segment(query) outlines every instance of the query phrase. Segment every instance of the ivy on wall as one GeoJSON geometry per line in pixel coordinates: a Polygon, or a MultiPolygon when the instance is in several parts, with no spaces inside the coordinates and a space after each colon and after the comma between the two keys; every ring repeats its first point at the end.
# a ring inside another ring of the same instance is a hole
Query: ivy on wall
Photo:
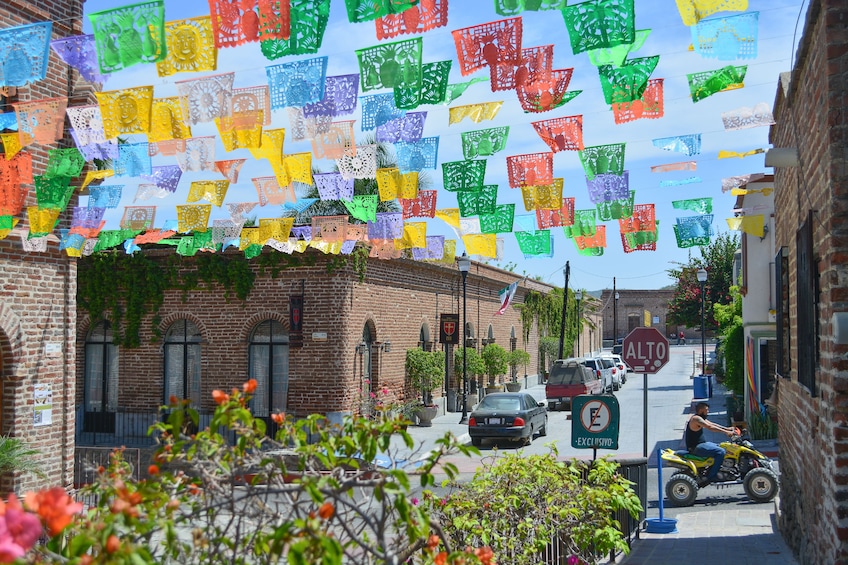
{"type": "MultiPolygon", "coordinates": [[[[223,287],[225,301],[235,298],[244,302],[253,290],[256,277],[269,276],[276,280],[285,269],[316,265],[316,256],[311,254],[292,255],[279,253],[263,254],[253,259],[247,259],[242,255],[198,254],[189,265],[180,256],[172,255],[152,258],[142,253],[128,255],[119,251],[97,253],[80,259],[78,264],[77,307],[87,312],[93,321],[108,317],[112,323],[114,343],[125,348],[140,347],[140,328],[145,317],[149,315],[154,341],[161,338],[159,313],[166,292],[176,290],[183,292],[183,301],[188,301],[188,292],[205,288],[216,283],[223,287]]],[[[364,281],[369,251],[367,247],[358,247],[348,256],[331,256],[326,265],[327,272],[331,274],[350,264],[359,281],[364,281]]]]}

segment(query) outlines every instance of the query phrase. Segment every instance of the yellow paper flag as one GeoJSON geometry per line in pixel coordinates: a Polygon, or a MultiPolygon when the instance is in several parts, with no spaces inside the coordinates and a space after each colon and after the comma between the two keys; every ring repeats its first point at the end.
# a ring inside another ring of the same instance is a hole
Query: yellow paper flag
{"type": "Polygon", "coordinates": [[[112,139],[124,134],[149,133],[151,126],[152,105],[153,99],[153,86],[141,86],[119,90],[102,92],[95,92],[100,107],[106,139],[112,139]]]}
{"type": "Polygon", "coordinates": [[[460,228],[460,215],[459,208],[450,208],[448,209],[437,209],[435,212],[435,217],[440,219],[444,221],[449,225],[456,228],[460,228]]]}
{"type": "Polygon", "coordinates": [[[449,126],[458,123],[467,117],[476,123],[486,120],[491,120],[496,116],[504,101],[498,101],[492,102],[451,107],[449,110],[449,126]]]}
{"type": "Polygon", "coordinates": [[[765,234],[764,228],[765,224],[765,216],[761,214],[758,215],[742,216],[726,219],[729,229],[738,231],[740,230],[748,234],[763,238],[765,234]]]}
{"type": "Polygon", "coordinates": [[[274,239],[278,241],[284,241],[288,240],[294,220],[293,216],[286,218],[259,219],[260,240],[263,244],[270,239],[274,239]]]}
{"type": "Polygon", "coordinates": [[[201,200],[206,200],[219,207],[223,204],[230,182],[227,180],[218,180],[216,181],[195,181],[191,183],[189,193],[186,200],[189,203],[201,200]]]}
{"type": "Polygon", "coordinates": [[[156,63],[157,71],[160,77],[182,72],[190,72],[213,71],[217,69],[217,51],[211,23],[211,17],[207,15],[187,19],[170,21],[165,23],[165,36],[167,48],[167,55],[163,61],[156,63]]]}
{"type": "Polygon", "coordinates": [[[399,239],[394,239],[395,249],[422,248],[426,248],[426,235],[427,231],[425,222],[406,222],[404,225],[403,237],[399,239]]]}
{"type": "Polygon", "coordinates": [[[6,159],[11,160],[22,148],[20,141],[20,137],[18,132],[12,132],[10,133],[4,133],[0,134],[0,139],[2,142],[6,159]]]}
{"type": "Polygon", "coordinates": [[[114,176],[114,170],[108,169],[102,170],[93,170],[87,171],[82,184],[81,189],[81,193],[85,190],[90,183],[95,180],[101,180],[110,177],[114,176]]]}
{"type": "Polygon", "coordinates": [[[733,151],[724,150],[720,150],[718,154],[718,159],[733,158],[731,157],[745,158],[745,157],[763,153],[766,151],[764,149],[760,148],[741,153],[733,151]]]}
{"type": "Polygon", "coordinates": [[[479,255],[484,257],[497,258],[497,241],[496,234],[470,234],[462,237],[464,243],[469,255],[479,255]]]}
{"type": "Polygon", "coordinates": [[[152,103],[150,132],[148,136],[148,142],[158,142],[176,139],[188,139],[192,137],[191,129],[184,117],[183,106],[179,97],[170,97],[166,98],[155,98],[152,103]]]}
{"type": "Polygon", "coordinates": [[[208,221],[211,213],[212,205],[200,205],[189,204],[185,205],[176,205],[178,220],[178,230],[180,233],[199,232],[206,232],[208,228],[208,221]]]}

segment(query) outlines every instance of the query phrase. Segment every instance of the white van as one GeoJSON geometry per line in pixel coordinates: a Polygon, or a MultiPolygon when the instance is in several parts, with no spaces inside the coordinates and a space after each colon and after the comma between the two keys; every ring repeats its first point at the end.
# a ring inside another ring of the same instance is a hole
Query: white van
{"type": "Polygon", "coordinates": [[[593,357],[586,357],[583,362],[585,366],[595,371],[597,377],[601,380],[603,393],[612,393],[615,388],[613,380],[613,369],[617,371],[611,358],[593,357]]]}

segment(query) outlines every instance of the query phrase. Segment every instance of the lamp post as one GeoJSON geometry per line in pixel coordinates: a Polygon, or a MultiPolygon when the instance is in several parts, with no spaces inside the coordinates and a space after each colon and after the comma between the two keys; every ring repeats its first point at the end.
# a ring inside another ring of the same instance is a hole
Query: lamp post
{"type": "Polygon", "coordinates": [[[470,269],[470,260],[464,251],[462,255],[457,261],[458,268],[462,276],[463,294],[463,306],[462,335],[463,339],[462,370],[462,412],[460,424],[468,424],[467,403],[467,392],[468,388],[467,369],[467,349],[466,336],[467,314],[467,275],[470,269]]]}
{"type": "Polygon", "coordinates": [[[614,297],[613,320],[613,349],[617,344],[617,305],[619,298],[619,294],[616,289],[616,279],[614,276],[613,281],[613,293],[614,297]]]}
{"type": "Polygon", "coordinates": [[[581,305],[583,294],[581,290],[575,291],[575,299],[577,302],[577,349],[578,357],[581,357],[580,340],[581,329],[580,327],[581,305]]]}
{"type": "Polygon", "coordinates": [[[701,327],[702,349],[702,375],[706,375],[706,354],[705,331],[705,286],[708,274],[704,268],[702,268],[697,271],[697,279],[700,285],[701,295],[701,327]]]}

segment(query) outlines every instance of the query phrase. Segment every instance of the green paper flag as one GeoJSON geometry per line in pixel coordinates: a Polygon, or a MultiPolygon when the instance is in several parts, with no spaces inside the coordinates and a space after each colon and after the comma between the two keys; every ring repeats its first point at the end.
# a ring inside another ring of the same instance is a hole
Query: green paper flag
{"type": "Polygon", "coordinates": [[[496,210],[496,203],[497,199],[498,185],[484,185],[479,192],[457,192],[457,199],[461,217],[469,217],[482,214],[493,214],[496,210]]]}
{"type": "Polygon", "coordinates": [[[476,83],[489,81],[485,78],[474,78],[469,81],[455,84],[449,84],[447,87],[443,104],[448,105],[464,94],[468,87],[476,83]]]}
{"type": "Polygon", "coordinates": [[[349,212],[351,216],[362,221],[376,221],[376,213],[379,200],[378,195],[355,195],[352,201],[341,200],[341,201],[349,212]]]}
{"type": "Polygon", "coordinates": [[[655,56],[635,59],[625,61],[623,65],[616,67],[609,65],[601,65],[598,70],[606,104],[616,104],[630,102],[640,99],[647,87],[650,76],[658,64],[659,56],[655,56]]]}
{"type": "Polygon", "coordinates": [[[584,236],[594,236],[596,232],[596,209],[587,209],[585,210],[575,210],[574,215],[574,223],[569,226],[563,226],[563,230],[566,237],[569,238],[584,236]]]}
{"type": "Polygon", "coordinates": [[[94,253],[101,251],[123,244],[124,241],[135,238],[142,231],[126,229],[119,230],[103,230],[98,235],[98,240],[94,248],[94,253]]]}
{"type": "Polygon", "coordinates": [[[584,256],[595,256],[593,257],[603,256],[605,248],[603,247],[585,248],[581,249],[578,245],[577,250],[579,255],[584,256]]]}
{"type": "Polygon", "coordinates": [[[588,50],[613,47],[623,44],[632,44],[635,40],[635,17],[634,0],[591,0],[570,6],[564,7],[562,13],[569,34],[572,50],[575,55],[588,50]]]}
{"type": "Polygon", "coordinates": [[[419,93],[422,85],[422,38],[417,38],[382,44],[357,50],[356,53],[359,64],[361,89],[365,92],[385,88],[396,88],[407,89],[419,93]]]}
{"type": "Polygon", "coordinates": [[[263,245],[257,244],[249,244],[244,250],[244,254],[245,258],[250,259],[254,258],[258,256],[262,253],[263,245]]]}
{"type": "Polygon", "coordinates": [[[713,209],[712,204],[712,197],[708,197],[704,198],[672,201],[672,205],[674,209],[689,210],[699,214],[711,214],[713,209]]]}
{"type": "Polygon", "coordinates": [[[585,147],[584,150],[578,152],[586,177],[591,181],[597,174],[609,173],[620,176],[624,174],[625,143],[585,147]]]}
{"type": "Polygon", "coordinates": [[[401,13],[410,8],[418,4],[420,0],[345,0],[349,22],[352,23],[360,23],[374,20],[388,15],[401,13]]]}
{"type": "Polygon", "coordinates": [[[441,104],[445,98],[448,86],[448,80],[452,62],[451,60],[422,64],[422,78],[419,88],[395,86],[394,90],[394,97],[395,107],[399,109],[413,109],[422,104],[441,104]]]}
{"type": "Polygon", "coordinates": [[[587,52],[590,61],[594,66],[599,67],[602,65],[611,65],[615,67],[621,66],[629,53],[637,51],[641,48],[652,31],[648,29],[646,30],[636,30],[636,40],[630,44],[623,44],[608,48],[591,49],[587,52]]]}
{"type": "Polygon", "coordinates": [[[261,51],[267,59],[274,60],[284,56],[291,55],[312,54],[317,53],[322,44],[324,34],[328,23],[330,8],[330,0],[290,0],[290,10],[291,26],[290,37],[286,40],[280,39],[264,40],[260,42],[261,51]]]}
{"type": "Polygon", "coordinates": [[[494,0],[495,10],[497,14],[504,16],[510,16],[517,15],[525,11],[562,10],[566,5],[567,0],[494,0]]]}
{"type": "Polygon", "coordinates": [[[526,257],[541,256],[551,256],[552,252],[552,238],[549,230],[538,230],[530,232],[515,232],[515,236],[521,251],[526,257]]]}
{"type": "Polygon", "coordinates": [[[504,149],[506,144],[509,131],[509,126],[502,126],[500,127],[469,131],[461,133],[463,154],[465,159],[474,159],[481,156],[489,156],[504,149]]]}
{"type": "Polygon", "coordinates": [[[48,151],[48,162],[44,174],[46,178],[63,177],[76,177],[80,175],[86,162],[85,158],[77,148],[67,148],[65,149],[52,149],[48,151]]]}
{"type": "Polygon", "coordinates": [[[96,50],[101,73],[108,74],[141,63],[151,63],[164,61],[166,54],[164,0],[153,0],[89,14],[95,38],[96,50]]]}
{"type": "Polygon", "coordinates": [[[442,163],[443,179],[444,189],[450,192],[462,192],[466,191],[479,192],[483,185],[486,168],[486,160],[469,160],[465,161],[461,161],[442,163]]]}
{"type": "Polygon", "coordinates": [[[672,225],[677,242],[678,248],[688,248],[700,246],[707,246],[711,243],[709,234],[699,237],[692,237],[688,238],[682,237],[679,231],[678,225],[672,225]]]}
{"type": "Polygon", "coordinates": [[[693,102],[697,102],[706,98],[720,91],[736,89],[744,86],[744,80],[748,66],[734,66],[730,65],[714,71],[709,71],[687,74],[691,95],[693,102]]]}
{"type": "Polygon", "coordinates": [[[59,177],[49,178],[43,175],[35,175],[34,182],[37,200],[39,208],[64,210],[68,203],[76,187],[69,185],[69,177],[59,177]]]}
{"type": "Polygon", "coordinates": [[[629,198],[600,202],[596,205],[598,213],[598,219],[603,222],[612,220],[616,220],[632,216],[635,197],[635,191],[631,190],[629,198]]]}
{"type": "Polygon", "coordinates": [[[489,214],[479,214],[481,232],[484,234],[491,234],[512,232],[513,227],[515,204],[504,204],[496,206],[495,213],[489,214]]]}

